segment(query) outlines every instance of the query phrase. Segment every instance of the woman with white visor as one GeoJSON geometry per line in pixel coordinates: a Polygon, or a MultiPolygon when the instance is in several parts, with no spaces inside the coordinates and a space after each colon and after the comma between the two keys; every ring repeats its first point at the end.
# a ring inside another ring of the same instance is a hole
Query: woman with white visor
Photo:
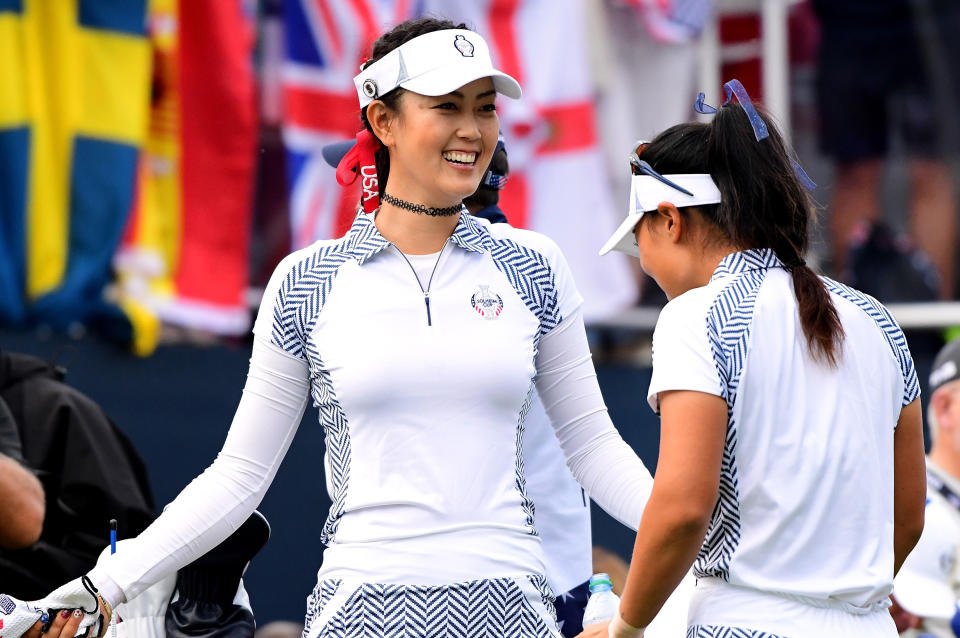
{"type": "Polygon", "coordinates": [[[925,493],[924,459],[918,382],[904,335],[881,303],[855,290],[817,275],[804,261],[812,206],[803,185],[809,179],[796,164],[770,119],[754,108],[742,86],[734,80],[726,85],[728,101],[717,110],[698,101],[698,111],[716,114],[711,122],[679,124],[636,149],[630,214],[601,252],[616,250],[635,256],[671,299],[659,316],[653,339],[653,372],[647,400],[661,418],[661,447],[654,486],[641,522],[619,616],[609,626],[587,629],[585,636],[638,637],[692,563],[697,582],[689,612],[687,637],[840,638],[896,637],[896,629],[887,610],[894,577],[922,530],[925,493]]]}
{"type": "MultiPolygon", "coordinates": [[[[582,302],[557,245],[541,235],[470,217],[460,202],[477,187],[497,144],[496,93],[520,98],[517,81],[493,68],[486,42],[477,34],[444,20],[422,19],[401,24],[375,42],[372,56],[355,79],[364,129],[337,171],[343,181],[363,179],[363,208],[345,237],[316,243],[283,259],[268,285],[254,329],[255,337],[247,385],[222,451],[210,468],[186,488],[151,527],[81,581],[70,583],[32,607],[88,609],[85,625],[99,620],[93,591],[103,613],[221,542],[259,503],[291,442],[309,396],[317,406],[327,439],[323,468],[333,504],[323,530],[307,531],[326,546],[317,586],[308,600],[304,636],[479,637],[547,638],[559,636],[545,579],[534,506],[526,494],[522,450],[523,420],[533,391],[538,391],[572,471],[593,499],[626,524],[637,527],[653,479],[613,428],[600,395],[579,308],[582,302]]],[[[319,458],[316,486],[305,486],[304,507],[321,482],[319,458]]]]}

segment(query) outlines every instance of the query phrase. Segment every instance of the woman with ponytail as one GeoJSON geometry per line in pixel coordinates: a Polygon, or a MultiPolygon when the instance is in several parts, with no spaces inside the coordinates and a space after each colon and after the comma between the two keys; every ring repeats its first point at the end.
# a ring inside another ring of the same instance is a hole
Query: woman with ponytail
{"type": "Polygon", "coordinates": [[[921,533],[925,498],[924,454],[918,384],[910,352],[900,329],[882,304],[860,292],[817,275],[805,261],[812,207],[804,186],[810,185],[770,118],[753,106],[738,81],[727,86],[728,101],[717,110],[698,101],[698,111],[716,113],[711,122],[678,124],[635,150],[630,214],[602,251],[618,250],[635,256],[671,299],[660,314],[653,340],[653,372],[647,400],[661,418],[661,445],[654,486],[641,521],[619,615],[610,625],[586,627],[585,636],[638,637],[691,565],[698,582],[689,612],[687,638],[723,637],[784,638],[896,637],[896,630],[887,609],[894,576],[921,533]]]}

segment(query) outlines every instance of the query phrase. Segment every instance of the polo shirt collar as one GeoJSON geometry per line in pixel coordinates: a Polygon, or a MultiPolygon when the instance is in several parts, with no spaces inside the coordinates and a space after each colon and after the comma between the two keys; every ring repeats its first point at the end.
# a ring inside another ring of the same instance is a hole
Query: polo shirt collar
{"type": "Polygon", "coordinates": [[[719,278],[757,270],[764,270],[776,267],[783,267],[783,264],[772,249],[766,248],[762,249],[751,249],[732,253],[723,258],[716,268],[711,278],[711,282],[719,278]]]}
{"type": "MultiPolygon", "coordinates": [[[[356,258],[357,262],[361,265],[390,245],[389,241],[380,234],[374,222],[374,213],[367,214],[360,209],[347,235],[346,249],[356,258]]],[[[480,224],[465,210],[461,213],[458,223],[451,237],[452,242],[463,249],[477,253],[487,252],[486,247],[490,240],[489,232],[480,224]]]]}
{"type": "Polygon", "coordinates": [[[489,231],[484,227],[471,215],[465,210],[461,214],[460,219],[451,238],[453,243],[466,250],[477,253],[482,253],[487,252],[486,248],[491,239],[489,231]]]}
{"type": "Polygon", "coordinates": [[[384,249],[390,244],[379,232],[374,223],[374,213],[365,213],[361,207],[347,235],[346,248],[353,255],[357,261],[361,265],[384,249]]]}

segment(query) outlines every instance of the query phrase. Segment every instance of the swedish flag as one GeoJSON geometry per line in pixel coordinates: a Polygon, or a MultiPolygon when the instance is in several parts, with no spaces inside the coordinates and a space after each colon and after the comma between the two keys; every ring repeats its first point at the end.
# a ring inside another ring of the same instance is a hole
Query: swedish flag
{"type": "Polygon", "coordinates": [[[58,326],[85,319],[102,307],[102,288],[109,279],[111,259],[122,236],[133,197],[139,152],[147,133],[150,92],[151,50],[146,35],[147,0],[0,0],[0,323],[46,322],[58,326]]]}

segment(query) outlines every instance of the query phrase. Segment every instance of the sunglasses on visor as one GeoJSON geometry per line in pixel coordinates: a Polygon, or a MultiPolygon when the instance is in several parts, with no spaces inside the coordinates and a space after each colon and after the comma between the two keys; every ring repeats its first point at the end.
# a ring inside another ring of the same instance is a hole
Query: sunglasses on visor
{"type": "Polygon", "coordinates": [[[646,141],[638,141],[629,157],[632,174],[636,176],[644,175],[649,176],[680,192],[692,197],[693,193],[670,180],[666,178],[654,169],[649,163],[639,158],[642,152],[650,143],[646,141]]]}

